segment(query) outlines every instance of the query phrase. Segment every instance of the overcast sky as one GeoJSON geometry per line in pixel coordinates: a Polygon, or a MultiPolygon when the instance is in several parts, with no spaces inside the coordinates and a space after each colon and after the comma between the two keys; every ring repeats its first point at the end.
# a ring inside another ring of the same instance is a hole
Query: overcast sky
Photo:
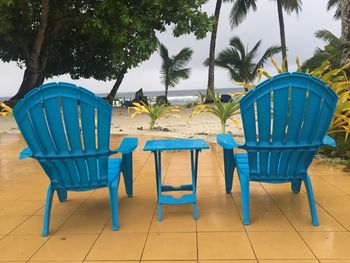
{"type": "MultiPolygon", "coordinates": [[[[313,33],[319,29],[327,29],[340,37],[340,21],[333,21],[333,12],[327,12],[326,7],[327,0],[303,0],[302,12],[298,16],[293,13],[290,17],[285,13],[285,24],[290,70],[295,69],[295,61],[298,55],[301,61],[311,57],[316,47],[324,47],[323,42],[314,38],[313,33]]],[[[263,39],[260,54],[269,46],[280,44],[277,10],[275,1],[269,0],[258,0],[258,12],[251,12],[239,27],[231,29],[229,22],[229,12],[233,3],[222,3],[217,40],[217,52],[227,47],[231,37],[237,35],[251,48],[258,40],[263,39]]],[[[181,82],[175,89],[196,89],[207,88],[207,68],[202,65],[203,61],[208,57],[210,33],[207,34],[207,38],[197,41],[194,36],[190,35],[174,38],[170,29],[166,32],[158,35],[161,42],[168,47],[170,54],[178,53],[183,47],[190,47],[195,51],[189,66],[193,69],[190,78],[181,82]]],[[[129,71],[120,88],[120,92],[134,91],[142,88],[146,91],[157,90],[163,90],[159,76],[161,61],[158,53],[154,53],[148,61],[143,62],[140,66],[129,71]]],[[[15,63],[6,63],[0,62],[0,97],[11,96],[15,94],[22,81],[23,71],[18,68],[15,63]]],[[[46,80],[46,82],[55,81],[65,81],[72,82],[85,87],[96,93],[108,93],[114,82],[101,82],[90,79],[72,80],[66,75],[52,79],[46,80]]],[[[217,68],[215,72],[215,87],[220,88],[228,88],[234,85],[229,79],[226,71],[217,68]]],[[[214,11],[216,0],[211,0],[202,8],[211,15],[214,11]]],[[[275,72],[269,63],[265,67],[271,72],[275,72]]],[[[280,62],[280,55],[275,58],[280,62]]]]}

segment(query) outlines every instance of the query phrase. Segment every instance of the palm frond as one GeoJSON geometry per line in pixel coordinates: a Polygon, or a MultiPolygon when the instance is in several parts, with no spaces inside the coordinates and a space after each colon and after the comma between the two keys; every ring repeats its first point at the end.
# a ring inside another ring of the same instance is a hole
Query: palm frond
{"type": "Polygon", "coordinates": [[[284,9],[287,13],[288,14],[290,14],[294,12],[297,14],[301,11],[302,3],[302,1],[300,0],[281,0],[282,5],[284,9]]]}
{"type": "Polygon", "coordinates": [[[340,39],[331,32],[325,29],[323,29],[315,32],[315,37],[324,41],[328,43],[329,44],[335,44],[340,45],[341,43],[340,39]]]}
{"type": "Polygon", "coordinates": [[[261,44],[262,40],[259,40],[252,49],[248,52],[246,56],[247,56],[247,60],[252,60],[256,57],[257,53],[258,50],[261,44]]]}
{"type": "Polygon", "coordinates": [[[246,53],[245,48],[242,42],[239,37],[235,36],[230,39],[230,45],[236,49],[238,50],[241,55],[241,57],[244,61],[246,53]]]}
{"type": "Polygon", "coordinates": [[[250,9],[253,9],[253,11],[256,11],[257,7],[256,4],[256,0],[236,0],[231,10],[230,15],[230,19],[231,27],[233,27],[237,26],[244,20],[248,13],[250,9]]]}
{"type": "Polygon", "coordinates": [[[178,54],[172,57],[173,63],[176,67],[180,68],[186,65],[191,59],[193,52],[193,50],[189,48],[183,48],[178,54]]]}
{"type": "Polygon", "coordinates": [[[327,9],[328,11],[332,9],[332,8],[336,8],[335,14],[334,15],[334,19],[337,20],[341,18],[341,4],[340,0],[328,0],[327,7],[327,9]]]}

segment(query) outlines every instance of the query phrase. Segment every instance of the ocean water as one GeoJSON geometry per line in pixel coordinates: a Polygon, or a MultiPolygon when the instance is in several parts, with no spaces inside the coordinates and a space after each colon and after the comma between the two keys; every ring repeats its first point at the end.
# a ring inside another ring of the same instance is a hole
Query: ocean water
{"type": "MultiPolygon", "coordinates": [[[[173,104],[180,105],[184,105],[191,102],[200,101],[199,93],[205,94],[207,90],[201,89],[183,90],[179,90],[171,89],[168,93],[168,100],[173,104]]],[[[216,94],[222,94],[242,92],[244,88],[226,88],[222,89],[216,89],[216,94]]],[[[121,92],[116,94],[118,99],[125,100],[132,100],[135,96],[135,92],[121,92]]],[[[158,96],[164,95],[164,90],[160,91],[144,91],[144,96],[147,96],[149,98],[155,98],[158,96]]],[[[0,97],[0,101],[4,101],[9,99],[9,97],[0,97]]],[[[107,93],[102,93],[97,95],[105,98],[107,95],[107,93]]]]}
{"type": "MultiPolygon", "coordinates": [[[[200,93],[205,94],[206,90],[202,89],[182,90],[174,90],[174,89],[168,91],[168,99],[172,105],[173,104],[180,105],[184,105],[191,102],[200,101],[200,97],[199,95],[200,93]]],[[[242,92],[245,89],[241,88],[226,88],[222,89],[216,89],[215,92],[220,95],[222,94],[242,92]]],[[[122,93],[117,93],[117,98],[118,98],[122,100],[132,100],[135,96],[135,92],[120,92],[122,93]]],[[[160,96],[164,95],[164,91],[144,91],[144,96],[147,96],[149,98],[157,98],[155,97],[160,96]]],[[[102,97],[104,97],[108,94],[96,94],[102,97]]]]}

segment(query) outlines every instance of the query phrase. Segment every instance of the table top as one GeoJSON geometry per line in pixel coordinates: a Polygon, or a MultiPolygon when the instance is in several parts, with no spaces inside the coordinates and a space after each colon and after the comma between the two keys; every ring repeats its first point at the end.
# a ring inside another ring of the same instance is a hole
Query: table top
{"type": "Polygon", "coordinates": [[[207,143],[202,139],[162,139],[160,140],[148,140],[144,148],[144,151],[156,151],[175,150],[194,150],[209,149],[209,147],[207,143]]]}

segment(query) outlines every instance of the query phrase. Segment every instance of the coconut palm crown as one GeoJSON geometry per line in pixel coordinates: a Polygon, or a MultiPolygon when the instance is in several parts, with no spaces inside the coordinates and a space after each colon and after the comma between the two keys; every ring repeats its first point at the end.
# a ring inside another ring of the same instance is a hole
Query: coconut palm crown
{"type": "MultiPolygon", "coordinates": [[[[232,80],[246,84],[253,82],[257,76],[258,70],[259,68],[263,67],[267,60],[273,56],[281,51],[281,47],[277,46],[272,46],[266,49],[264,53],[261,58],[257,62],[256,60],[258,56],[258,51],[261,45],[262,40],[257,42],[252,49],[245,48],[242,42],[239,37],[236,36],[230,39],[230,47],[223,50],[219,53],[215,63],[218,66],[227,69],[232,80]]],[[[203,64],[207,65],[207,61],[203,64]]]]}
{"type": "Polygon", "coordinates": [[[165,96],[167,99],[169,87],[175,87],[179,83],[181,79],[188,79],[190,75],[190,68],[186,68],[186,66],[192,58],[193,51],[189,48],[184,48],[176,55],[170,56],[167,48],[163,44],[159,43],[159,52],[162,59],[161,72],[160,70],[161,80],[165,87],[165,96]]]}
{"type": "Polygon", "coordinates": [[[341,18],[341,1],[339,0],[328,0],[327,6],[327,10],[331,10],[331,9],[335,8],[334,19],[337,20],[341,18]]]}
{"type": "MultiPolygon", "coordinates": [[[[278,16],[280,32],[281,46],[282,56],[286,68],[288,71],[287,54],[287,48],[285,32],[284,18],[283,14],[283,10],[289,14],[294,13],[298,14],[301,10],[302,2],[301,0],[273,0],[277,3],[278,16]]],[[[244,20],[250,10],[257,11],[257,0],[236,0],[234,3],[230,13],[230,21],[232,27],[237,26],[244,20]]]]}

